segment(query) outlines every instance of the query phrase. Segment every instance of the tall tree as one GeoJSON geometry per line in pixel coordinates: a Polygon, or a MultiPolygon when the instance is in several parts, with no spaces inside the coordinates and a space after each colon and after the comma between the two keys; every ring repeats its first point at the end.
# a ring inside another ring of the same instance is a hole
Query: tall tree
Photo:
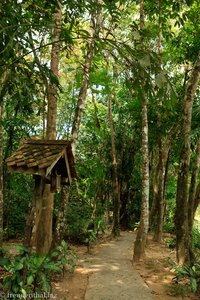
{"type": "MultiPolygon", "coordinates": [[[[145,249],[147,237],[149,226],[149,161],[148,138],[148,102],[147,95],[145,91],[145,79],[143,71],[140,72],[141,80],[142,88],[141,86],[142,104],[142,169],[141,167],[142,175],[142,199],[141,212],[139,228],[138,229],[136,239],[134,246],[134,251],[133,260],[136,261],[140,260],[145,254],[145,249]]],[[[144,6],[144,0],[140,0],[140,29],[142,33],[141,38],[141,46],[144,50],[144,21],[145,17],[144,6]]]]}
{"type": "Polygon", "coordinates": [[[176,205],[176,241],[177,261],[179,264],[183,264],[187,261],[190,262],[190,256],[188,246],[189,239],[188,228],[188,182],[190,162],[190,136],[191,132],[192,112],[193,102],[198,84],[200,76],[200,52],[191,72],[191,74],[186,87],[185,96],[183,102],[182,133],[182,143],[179,161],[179,166],[177,186],[176,205]]]}
{"type": "Polygon", "coordinates": [[[3,99],[1,99],[0,106],[0,246],[2,245],[3,239],[3,122],[4,104],[3,99]]]}
{"type": "MultiPolygon", "coordinates": [[[[157,204],[157,219],[155,231],[155,235],[154,237],[157,242],[161,242],[162,240],[163,225],[164,219],[164,178],[165,174],[164,153],[164,149],[162,133],[162,122],[161,124],[162,116],[162,108],[163,106],[162,95],[159,95],[158,98],[157,124],[158,128],[158,150],[159,154],[158,165],[158,181],[157,204]]],[[[158,46],[157,46],[160,59],[160,68],[162,65],[162,0],[159,0],[158,7],[159,11],[158,24],[158,46]]]]}
{"type": "MultiPolygon", "coordinates": [[[[95,52],[95,48],[96,38],[98,38],[101,27],[102,19],[102,0],[98,0],[92,8],[91,14],[90,27],[88,39],[86,46],[86,53],[85,60],[83,66],[83,72],[80,87],[77,103],[74,116],[71,134],[72,136],[72,150],[75,157],[76,151],[76,147],[78,139],[80,125],[84,106],[87,95],[87,92],[89,84],[89,79],[91,71],[92,63],[94,56],[95,52]]],[[[69,188],[62,188],[62,191],[60,199],[58,215],[56,224],[55,237],[55,243],[59,243],[63,238],[65,230],[65,220],[67,212],[67,205],[70,191],[69,188]]]]}
{"type": "Polygon", "coordinates": [[[192,232],[194,219],[195,211],[195,196],[197,191],[198,177],[199,170],[200,166],[200,138],[197,142],[196,147],[196,155],[192,172],[190,183],[188,201],[188,228],[189,242],[188,246],[189,250],[189,256],[191,261],[194,261],[195,257],[194,252],[193,254],[192,237],[192,232]]]}
{"type": "MultiPolygon", "coordinates": [[[[30,218],[28,220],[28,226],[32,226],[31,246],[35,247],[37,254],[43,254],[48,252],[51,246],[52,240],[52,224],[54,201],[54,193],[50,192],[50,185],[45,183],[45,179],[41,178],[36,181],[35,194],[33,199],[34,201],[32,210],[30,218]]],[[[54,15],[54,24],[52,36],[51,63],[51,71],[54,77],[58,77],[59,62],[60,46],[60,40],[62,20],[62,8],[60,3],[58,1],[58,6],[55,10],[54,15]]],[[[46,139],[51,140],[56,140],[56,126],[57,104],[57,86],[53,83],[50,82],[47,92],[48,105],[47,118],[47,128],[46,139]]]]}
{"type": "Polygon", "coordinates": [[[96,38],[98,38],[102,23],[102,0],[98,0],[97,2],[92,10],[91,15],[90,28],[88,40],[86,48],[86,55],[85,60],[83,66],[83,72],[78,99],[73,122],[72,131],[72,149],[75,156],[75,150],[78,139],[80,123],[81,123],[81,119],[87,93],[89,83],[89,79],[91,70],[92,63],[95,52],[95,46],[96,38]]]}
{"type": "Polygon", "coordinates": [[[115,82],[113,82],[113,90],[109,96],[108,97],[108,117],[110,125],[111,147],[112,145],[112,175],[113,195],[113,220],[112,235],[115,237],[119,236],[120,232],[120,227],[119,229],[120,223],[119,219],[120,209],[120,195],[119,190],[118,169],[117,158],[116,143],[116,139],[112,110],[112,97],[115,93],[114,88],[115,90],[115,82]]]}

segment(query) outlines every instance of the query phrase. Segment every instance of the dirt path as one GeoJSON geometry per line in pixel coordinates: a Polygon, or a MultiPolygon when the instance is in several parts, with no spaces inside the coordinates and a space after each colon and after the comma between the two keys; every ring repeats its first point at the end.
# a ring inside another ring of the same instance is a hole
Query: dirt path
{"type": "Polygon", "coordinates": [[[106,238],[92,248],[91,254],[87,254],[85,246],[75,246],[71,248],[79,256],[79,261],[73,274],[66,273],[64,277],[53,283],[53,292],[57,300],[118,300],[179,300],[198,300],[198,296],[191,294],[183,296],[182,290],[180,290],[178,285],[171,284],[175,275],[169,264],[169,259],[175,261],[175,251],[168,248],[165,242],[159,244],[154,242],[151,235],[148,238],[148,245],[146,249],[146,256],[145,260],[133,266],[131,262],[133,251],[133,242],[136,234],[132,232],[121,232],[120,238],[115,241],[108,241],[106,238]]]}
{"type": "Polygon", "coordinates": [[[122,232],[120,237],[116,240],[107,242],[101,245],[101,247],[95,254],[91,255],[86,259],[82,259],[81,263],[89,274],[89,280],[86,291],[85,300],[117,300],[115,299],[124,300],[152,300],[153,298],[149,289],[142,279],[134,269],[131,262],[133,249],[134,232],[122,232]]]}

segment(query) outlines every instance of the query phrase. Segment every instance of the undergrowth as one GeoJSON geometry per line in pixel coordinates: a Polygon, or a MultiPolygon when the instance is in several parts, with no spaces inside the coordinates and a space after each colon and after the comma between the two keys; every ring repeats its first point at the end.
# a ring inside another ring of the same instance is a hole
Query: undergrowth
{"type": "Polygon", "coordinates": [[[69,250],[68,245],[65,241],[62,241],[60,246],[57,247],[54,251],[49,254],[40,256],[33,252],[29,253],[28,249],[21,245],[16,246],[19,253],[17,256],[7,258],[4,254],[4,257],[0,259],[0,265],[3,269],[5,274],[3,279],[1,283],[0,283],[1,299],[7,299],[9,294],[9,298],[15,298],[16,294],[18,299],[27,299],[25,298],[34,299],[38,299],[45,298],[38,296],[51,293],[52,287],[51,280],[55,274],[63,274],[66,269],[71,272],[73,272],[75,268],[75,264],[77,257],[73,252],[69,250]]]}

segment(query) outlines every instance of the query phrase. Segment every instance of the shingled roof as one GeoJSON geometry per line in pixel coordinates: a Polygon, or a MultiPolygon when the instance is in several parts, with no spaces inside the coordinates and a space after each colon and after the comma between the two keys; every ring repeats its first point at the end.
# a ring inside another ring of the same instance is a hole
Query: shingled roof
{"type": "Polygon", "coordinates": [[[74,164],[74,160],[71,147],[71,142],[64,140],[58,140],[60,141],[52,140],[44,140],[30,139],[22,140],[21,145],[18,150],[15,151],[11,157],[6,160],[8,168],[13,171],[20,173],[24,173],[38,175],[47,177],[55,169],[64,177],[68,177],[68,175],[72,177],[77,177],[74,164]]]}

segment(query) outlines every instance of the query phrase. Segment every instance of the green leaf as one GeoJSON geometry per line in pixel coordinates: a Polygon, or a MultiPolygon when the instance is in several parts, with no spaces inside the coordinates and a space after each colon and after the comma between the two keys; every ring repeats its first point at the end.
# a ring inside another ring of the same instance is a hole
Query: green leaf
{"type": "Polygon", "coordinates": [[[28,249],[22,245],[18,244],[17,243],[16,248],[20,253],[22,256],[24,253],[28,253],[28,249]]]}
{"type": "Polygon", "coordinates": [[[23,280],[21,275],[18,275],[17,278],[17,282],[19,286],[22,286],[23,284],[23,280]]]}
{"type": "Polygon", "coordinates": [[[8,277],[4,277],[3,281],[4,285],[3,283],[4,286],[5,291],[6,290],[10,289],[11,285],[11,278],[9,275],[8,277]]]}
{"type": "Polygon", "coordinates": [[[33,283],[34,279],[35,278],[31,275],[29,275],[27,279],[27,284],[30,285],[33,283]]]}
{"type": "Polygon", "coordinates": [[[61,252],[57,250],[55,251],[51,254],[51,257],[58,257],[60,253],[61,252]]]}
{"type": "Polygon", "coordinates": [[[192,292],[194,292],[194,294],[197,290],[197,283],[196,279],[192,277],[191,279],[190,277],[190,281],[192,292]]]}
{"type": "Polygon", "coordinates": [[[62,239],[61,246],[65,249],[69,248],[68,247],[68,244],[63,240],[62,239]]]}
{"type": "Polygon", "coordinates": [[[23,264],[20,262],[19,262],[15,264],[14,268],[15,270],[19,270],[23,269],[23,264]]]}
{"type": "Polygon", "coordinates": [[[4,267],[10,264],[10,263],[9,259],[5,258],[1,258],[3,259],[0,259],[0,266],[3,266],[4,267]]]}
{"type": "Polygon", "coordinates": [[[67,262],[66,256],[65,258],[64,255],[61,259],[62,266],[63,264],[64,266],[67,262]]]}
{"type": "Polygon", "coordinates": [[[16,285],[18,284],[13,284],[12,287],[12,289],[14,293],[18,293],[20,289],[20,286],[16,285]]]}
{"type": "Polygon", "coordinates": [[[26,290],[22,288],[21,291],[22,295],[25,296],[27,295],[26,290]]]}

